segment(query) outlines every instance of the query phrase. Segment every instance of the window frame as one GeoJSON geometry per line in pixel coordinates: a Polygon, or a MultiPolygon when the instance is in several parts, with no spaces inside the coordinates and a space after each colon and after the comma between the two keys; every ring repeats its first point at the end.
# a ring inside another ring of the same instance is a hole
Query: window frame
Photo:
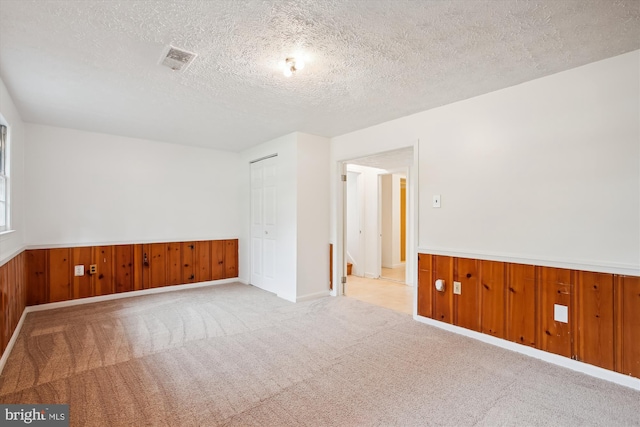
{"type": "Polygon", "coordinates": [[[0,179],[0,185],[4,186],[4,191],[0,190],[0,194],[4,193],[4,200],[0,200],[0,209],[4,209],[5,224],[0,225],[0,234],[11,231],[10,198],[10,145],[10,128],[2,116],[0,114],[0,133],[4,133],[4,138],[0,134],[0,179]]]}

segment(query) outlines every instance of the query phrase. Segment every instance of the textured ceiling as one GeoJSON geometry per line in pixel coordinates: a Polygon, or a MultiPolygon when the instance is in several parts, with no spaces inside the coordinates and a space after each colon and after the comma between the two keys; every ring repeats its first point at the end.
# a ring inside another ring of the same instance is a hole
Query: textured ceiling
{"type": "Polygon", "coordinates": [[[0,73],[25,121],[186,144],[212,147],[237,151],[295,130],[330,137],[509,86],[640,48],[640,2],[631,0],[461,1],[332,1],[328,0],[250,1],[0,1],[0,73]],[[185,73],[177,73],[156,64],[168,43],[199,54],[185,73]],[[307,55],[307,68],[286,79],[277,64],[289,55],[307,55]]]}

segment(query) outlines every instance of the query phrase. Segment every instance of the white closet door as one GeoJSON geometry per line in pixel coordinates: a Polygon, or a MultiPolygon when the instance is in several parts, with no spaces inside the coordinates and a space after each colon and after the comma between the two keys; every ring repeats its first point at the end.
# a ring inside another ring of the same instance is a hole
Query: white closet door
{"type": "Polygon", "coordinates": [[[276,292],[276,269],[277,213],[277,157],[267,159],[251,164],[251,284],[271,292],[276,292]]]}

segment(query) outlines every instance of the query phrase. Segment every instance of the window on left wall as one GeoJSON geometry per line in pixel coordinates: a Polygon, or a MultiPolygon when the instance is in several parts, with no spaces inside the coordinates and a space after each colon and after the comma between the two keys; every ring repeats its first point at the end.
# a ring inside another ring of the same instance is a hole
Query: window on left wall
{"type": "Polygon", "coordinates": [[[9,170],[8,149],[8,128],[4,125],[0,125],[0,233],[9,230],[9,183],[8,168],[9,170]]]}

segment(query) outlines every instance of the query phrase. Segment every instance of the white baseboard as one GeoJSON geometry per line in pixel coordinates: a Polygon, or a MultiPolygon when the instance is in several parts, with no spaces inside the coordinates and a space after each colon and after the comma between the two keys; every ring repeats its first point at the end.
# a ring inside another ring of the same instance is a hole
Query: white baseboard
{"type": "Polygon", "coordinates": [[[509,350],[522,354],[582,373],[594,377],[608,381],[640,391],[640,379],[605,369],[596,366],[544,351],[478,332],[435,320],[417,315],[414,315],[414,319],[422,323],[468,337],[509,350]]]}
{"type": "Polygon", "coordinates": [[[231,279],[226,279],[188,284],[178,285],[173,285],[157,288],[153,288],[106,295],[102,296],[90,297],[73,300],[43,304],[27,307],[28,312],[34,312],[79,305],[132,297],[190,289],[239,282],[235,277],[231,279]]]}
{"type": "Polygon", "coordinates": [[[296,302],[296,298],[295,295],[285,294],[281,293],[277,293],[276,296],[287,301],[294,303],[296,302]]]}
{"type": "Polygon", "coordinates": [[[27,306],[24,310],[8,344],[0,358],[0,375],[1,375],[5,365],[18,337],[26,317],[29,311],[27,306]]]}
{"type": "Polygon", "coordinates": [[[294,302],[301,302],[308,301],[328,296],[330,295],[330,290],[325,290],[327,291],[323,291],[309,294],[301,296],[296,297],[296,301],[294,302]]]}

